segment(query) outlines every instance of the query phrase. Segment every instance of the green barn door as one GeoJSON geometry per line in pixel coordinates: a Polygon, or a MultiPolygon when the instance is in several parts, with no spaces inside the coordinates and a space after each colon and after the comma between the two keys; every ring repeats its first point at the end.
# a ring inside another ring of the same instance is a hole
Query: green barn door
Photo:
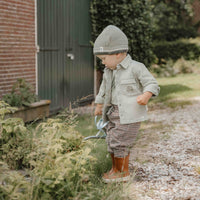
{"type": "Polygon", "coordinates": [[[93,84],[94,80],[93,69],[93,63],[92,48],[90,44],[91,36],[89,9],[90,0],[37,0],[38,26],[38,44],[39,48],[38,57],[38,89],[39,97],[43,99],[49,99],[52,101],[51,106],[51,111],[55,111],[65,107],[72,103],[81,99],[89,99],[83,97],[88,97],[93,98],[93,84]]]}

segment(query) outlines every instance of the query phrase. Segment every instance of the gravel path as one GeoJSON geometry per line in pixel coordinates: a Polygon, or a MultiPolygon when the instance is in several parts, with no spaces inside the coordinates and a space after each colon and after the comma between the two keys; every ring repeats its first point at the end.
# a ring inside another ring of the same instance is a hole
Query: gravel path
{"type": "MultiPolygon", "coordinates": [[[[159,139],[149,143],[149,145],[141,150],[138,146],[135,147],[132,152],[130,162],[131,163],[130,167],[135,174],[133,181],[128,188],[128,195],[131,199],[144,200],[200,200],[200,100],[196,99],[194,104],[186,106],[183,108],[172,110],[168,109],[164,110],[154,110],[149,113],[149,119],[152,124],[162,124],[162,130],[157,129],[156,133],[159,139]],[[146,159],[146,162],[140,162],[136,160],[137,152],[143,153],[146,159]]],[[[149,132],[154,130],[150,128],[149,132]]]]}

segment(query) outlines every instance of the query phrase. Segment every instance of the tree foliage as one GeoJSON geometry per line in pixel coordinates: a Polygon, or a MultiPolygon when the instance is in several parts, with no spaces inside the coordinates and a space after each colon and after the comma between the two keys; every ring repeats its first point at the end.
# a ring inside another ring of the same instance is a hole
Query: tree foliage
{"type": "Polygon", "coordinates": [[[192,22],[193,13],[192,4],[193,0],[161,0],[163,1],[157,0],[152,0],[151,2],[152,6],[152,10],[153,30],[153,39],[156,40],[160,40],[173,41],[180,38],[184,38],[195,37],[197,34],[197,27],[194,26],[192,22]]]}
{"type": "Polygon", "coordinates": [[[142,62],[147,66],[151,63],[153,59],[153,55],[151,45],[152,47],[152,27],[150,15],[151,7],[147,0],[117,0],[119,1],[113,0],[91,0],[91,6],[90,13],[91,11],[92,31],[93,42],[96,38],[106,26],[111,24],[115,25],[121,29],[127,36],[129,40],[129,52],[132,57],[136,60],[142,62]]]}

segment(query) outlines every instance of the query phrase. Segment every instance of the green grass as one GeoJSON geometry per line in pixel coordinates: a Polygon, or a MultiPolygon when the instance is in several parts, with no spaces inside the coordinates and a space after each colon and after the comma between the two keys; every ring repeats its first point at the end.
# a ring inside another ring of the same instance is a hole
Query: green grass
{"type": "Polygon", "coordinates": [[[169,107],[170,107],[174,108],[178,106],[182,106],[193,103],[192,102],[192,98],[198,96],[200,96],[200,75],[198,74],[183,74],[173,77],[161,78],[157,78],[157,80],[161,89],[159,96],[151,101],[150,104],[151,105],[155,103],[161,103],[169,107]]]}
{"type": "MultiPolygon", "coordinates": [[[[102,174],[108,170],[111,166],[111,162],[109,154],[107,152],[107,146],[105,140],[106,139],[90,139],[91,143],[92,141],[93,147],[92,152],[91,152],[93,156],[97,158],[97,163],[95,167],[94,165],[94,168],[96,175],[100,178],[102,174]]],[[[98,131],[95,125],[94,118],[94,116],[89,115],[86,115],[78,117],[78,124],[76,128],[84,137],[89,136],[96,135],[96,134],[98,131]]]]}
{"type": "Polygon", "coordinates": [[[97,133],[97,130],[95,126],[94,120],[94,116],[88,115],[82,115],[84,116],[79,116],[78,119],[78,124],[77,129],[83,136],[87,136],[94,135],[97,133]]]}

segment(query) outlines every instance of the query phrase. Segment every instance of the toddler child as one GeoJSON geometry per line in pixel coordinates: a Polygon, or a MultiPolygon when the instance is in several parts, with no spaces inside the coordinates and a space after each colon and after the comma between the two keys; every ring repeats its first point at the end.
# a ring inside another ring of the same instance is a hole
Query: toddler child
{"type": "Polygon", "coordinates": [[[128,167],[129,163],[130,148],[132,147],[139,130],[141,122],[147,119],[147,104],[150,98],[158,95],[160,89],[155,79],[143,64],[132,59],[128,53],[127,55],[128,47],[128,40],[125,34],[117,27],[113,25],[108,25],[97,38],[94,44],[93,53],[99,58],[105,66],[103,78],[100,88],[95,100],[96,106],[94,115],[102,115],[104,122],[109,121],[106,129],[107,135],[106,140],[108,148],[108,152],[110,153],[112,160],[112,169],[103,175],[103,181],[107,183],[112,182],[124,182],[130,180],[130,175],[128,167]]]}

